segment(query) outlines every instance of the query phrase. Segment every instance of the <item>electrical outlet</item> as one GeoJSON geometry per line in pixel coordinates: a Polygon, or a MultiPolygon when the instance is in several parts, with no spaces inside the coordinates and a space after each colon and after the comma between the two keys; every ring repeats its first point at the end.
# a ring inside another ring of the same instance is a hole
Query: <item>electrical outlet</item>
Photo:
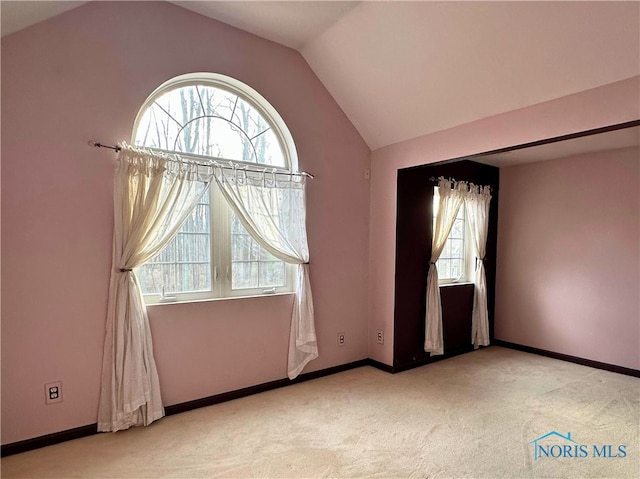
{"type": "Polygon", "coordinates": [[[345,336],[344,332],[341,332],[337,333],[337,344],[340,348],[341,347],[345,345],[345,336]]]}
{"type": "Polygon", "coordinates": [[[384,344],[384,334],[383,330],[379,329],[377,331],[377,343],[380,344],[384,344]]]}
{"type": "Polygon", "coordinates": [[[51,404],[62,402],[63,398],[62,393],[62,381],[57,381],[55,382],[45,384],[45,401],[46,405],[51,404]]]}

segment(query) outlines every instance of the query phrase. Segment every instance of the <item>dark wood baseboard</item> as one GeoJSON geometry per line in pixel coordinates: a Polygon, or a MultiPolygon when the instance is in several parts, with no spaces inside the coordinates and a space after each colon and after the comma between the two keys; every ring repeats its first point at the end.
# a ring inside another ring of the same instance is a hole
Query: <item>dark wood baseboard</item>
{"type": "Polygon", "coordinates": [[[500,340],[494,339],[492,343],[494,345],[548,357],[599,369],[635,377],[640,377],[640,370],[633,369],[587,359],[550,351],[500,340]]]}
{"type": "MultiPolygon", "coordinates": [[[[228,401],[330,375],[364,366],[371,366],[389,373],[397,373],[456,356],[470,351],[462,351],[451,354],[429,358],[409,364],[393,367],[369,358],[338,366],[302,374],[292,381],[286,378],[212,396],[165,407],[165,414],[168,416],[228,401]]],[[[4,445],[0,449],[0,458],[92,435],[97,433],[97,424],[96,423],[4,445]]],[[[499,340],[492,340],[494,345],[536,354],[635,377],[640,377],[640,371],[632,369],[531,347],[499,340]]]]}
{"type": "Polygon", "coordinates": [[[367,361],[367,365],[371,366],[386,372],[389,373],[393,373],[395,372],[393,367],[391,366],[369,358],[367,361]]]}
{"type": "Polygon", "coordinates": [[[358,361],[325,369],[302,374],[292,381],[287,378],[273,381],[237,390],[219,394],[191,401],[165,407],[165,414],[168,416],[203,407],[209,406],[279,388],[334,374],[348,370],[364,366],[369,364],[369,359],[364,359],[358,361]]]}
{"type": "MultiPolygon", "coordinates": [[[[358,361],[325,369],[302,374],[292,381],[286,378],[212,396],[165,407],[165,415],[167,416],[240,398],[282,387],[334,374],[363,366],[370,365],[370,359],[364,359],[358,361]]],[[[0,458],[72,440],[97,434],[97,423],[50,434],[0,446],[0,458]]]]}
{"type": "Polygon", "coordinates": [[[0,446],[0,457],[4,457],[56,444],[97,434],[97,424],[90,424],[92,425],[83,426],[42,436],[0,446]]]}
{"type": "Polygon", "coordinates": [[[426,356],[415,361],[394,365],[391,372],[397,373],[409,370],[451,358],[474,351],[473,345],[465,348],[458,349],[454,351],[448,352],[442,355],[430,356],[426,356]]]}

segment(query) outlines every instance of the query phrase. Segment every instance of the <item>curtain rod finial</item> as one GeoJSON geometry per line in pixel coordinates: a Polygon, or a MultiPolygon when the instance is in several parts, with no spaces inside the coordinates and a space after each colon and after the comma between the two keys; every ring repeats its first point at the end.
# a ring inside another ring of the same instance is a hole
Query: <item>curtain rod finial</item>
{"type": "Polygon", "coordinates": [[[103,144],[94,140],[90,140],[87,142],[89,146],[99,148],[106,148],[111,149],[118,153],[122,149],[119,145],[111,146],[103,144]]]}

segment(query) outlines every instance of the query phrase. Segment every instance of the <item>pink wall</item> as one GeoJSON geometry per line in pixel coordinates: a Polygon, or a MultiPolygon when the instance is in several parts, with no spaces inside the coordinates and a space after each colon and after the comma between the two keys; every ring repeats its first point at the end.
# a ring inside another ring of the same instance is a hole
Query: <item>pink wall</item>
{"type": "MultiPolygon", "coordinates": [[[[308,190],[308,225],[312,262],[312,277],[321,357],[309,365],[310,371],[369,357],[392,364],[396,177],[397,169],[639,118],[639,77],[376,150],[373,155],[298,52],[166,3],[156,2],[94,2],[2,39],[2,444],[95,423],[111,251],[113,153],[86,147],[89,138],[109,142],[129,139],[137,110],[149,93],[167,79],[186,72],[209,71],[230,75],[252,86],[273,104],[288,124],[298,148],[301,168],[317,175],[308,190]],[[44,406],[44,382],[63,380],[64,402],[50,406],[44,406]],[[348,344],[338,349],[335,338],[338,331],[345,331],[348,344]],[[374,332],[378,327],[385,331],[385,345],[377,345],[374,332]],[[372,184],[362,179],[371,157],[372,184]]],[[[165,404],[173,404],[284,377],[291,295],[151,307],[150,318],[165,404]]]]}
{"type": "Polygon", "coordinates": [[[520,344],[640,370],[640,306],[637,298],[640,287],[640,228],[640,150],[635,147],[505,168],[501,170],[499,217],[496,314],[496,338],[520,344]]]}
{"type": "MultiPolygon", "coordinates": [[[[300,168],[317,175],[308,188],[308,229],[320,356],[306,370],[322,369],[367,357],[369,183],[363,179],[363,170],[369,167],[370,150],[298,52],[163,2],[93,2],[2,39],[2,444],[10,443],[96,422],[98,394],[111,253],[113,152],[88,148],[87,139],[109,142],[129,140],[137,109],[157,86],[176,75],[197,71],[211,71],[233,76],[258,90],[283,116],[297,145],[300,168]],[[64,402],[48,406],[44,404],[44,383],[62,379],[64,402]],[[338,330],[346,333],[346,346],[338,348],[335,341],[338,330]]],[[[184,305],[163,305],[149,308],[164,402],[169,405],[286,377],[286,356],[292,295],[249,299],[222,300],[184,305]]]]}
{"type": "Polygon", "coordinates": [[[369,351],[370,357],[391,366],[393,357],[393,342],[388,340],[383,346],[375,343],[375,329],[384,329],[386,338],[393,337],[396,208],[396,177],[397,169],[449,159],[609,125],[633,120],[640,119],[640,75],[626,80],[540,104],[474,122],[372,151],[371,164],[371,203],[369,284],[370,290],[369,351]]]}

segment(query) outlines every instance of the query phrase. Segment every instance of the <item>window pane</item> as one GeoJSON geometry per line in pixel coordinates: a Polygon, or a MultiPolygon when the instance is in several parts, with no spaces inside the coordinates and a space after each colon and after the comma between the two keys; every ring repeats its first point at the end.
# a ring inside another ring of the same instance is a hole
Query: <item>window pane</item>
{"type": "MultiPolygon", "coordinates": [[[[263,99],[246,97],[245,90],[235,88],[234,83],[212,78],[196,85],[183,83],[170,85],[159,95],[145,105],[134,135],[133,144],[146,147],[287,168],[289,161],[281,145],[279,123],[271,123],[270,116],[262,114],[263,99]]],[[[206,195],[187,219],[181,230],[163,251],[137,270],[143,292],[147,294],[159,294],[164,290],[168,294],[206,290],[213,291],[214,282],[211,275],[214,258],[218,267],[226,267],[231,260],[231,279],[222,274],[214,291],[221,292],[241,288],[263,288],[286,285],[288,269],[285,264],[261,248],[232,214],[231,233],[223,215],[212,217],[209,195],[206,195]],[[225,238],[211,235],[212,231],[217,235],[230,235],[225,238]],[[223,248],[219,253],[211,248],[223,248]]]]}
{"type": "Polygon", "coordinates": [[[457,279],[461,277],[462,273],[461,260],[457,259],[454,259],[450,261],[451,268],[450,272],[452,280],[453,279],[457,279]]]}
{"type": "Polygon", "coordinates": [[[197,205],[194,211],[187,219],[181,231],[181,232],[200,233],[210,233],[209,215],[210,207],[208,202],[209,194],[205,193],[202,198],[208,200],[197,205]]]}
{"type": "Polygon", "coordinates": [[[463,220],[456,219],[453,226],[449,236],[449,238],[463,238],[464,224],[463,220]]]}
{"type": "Polygon", "coordinates": [[[137,145],[168,150],[172,149],[181,127],[176,121],[172,120],[169,115],[160,108],[157,104],[153,104],[144,114],[136,133],[135,144],[137,145]]]}
{"type": "Polygon", "coordinates": [[[160,292],[164,283],[163,268],[161,264],[150,264],[148,263],[138,270],[138,277],[142,292],[145,293],[149,293],[160,292]]]}
{"type": "Polygon", "coordinates": [[[231,213],[232,229],[232,233],[236,234],[237,233],[243,234],[247,234],[245,229],[240,221],[234,213],[231,213]]]}
{"type": "Polygon", "coordinates": [[[253,138],[269,129],[269,125],[259,112],[247,102],[241,99],[239,99],[236,106],[232,121],[235,124],[243,130],[249,138],[253,138]]]}
{"type": "MultiPolygon", "coordinates": [[[[456,280],[461,279],[464,275],[464,260],[465,252],[464,241],[465,227],[464,206],[461,206],[458,212],[451,230],[443,248],[440,258],[437,263],[439,278],[441,280],[456,280]]],[[[433,200],[433,223],[435,228],[436,215],[439,209],[439,189],[435,186],[433,200]]]]}
{"type": "Polygon", "coordinates": [[[255,162],[255,154],[253,146],[241,129],[224,119],[216,117],[202,117],[191,121],[189,130],[185,129],[181,131],[178,141],[170,148],[176,151],[183,151],[205,156],[234,160],[255,162]]]}
{"type": "Polygon", "coordinates": [[[283,262],[279,261],[260,262],[260,287],[272,287],[283,286],[285,283],[285,267],[283,262]]]}
{"type": "Polygon", "coordinates": [[[437,261],[437,266],[439,279],[450,279],[451,277],[450,266],[450,260],[446,259],[441,259],[437,261]]]}
{"type": "Polygon", "coordinates": [[[230,213],[232,225],[232,289],[261,288],[277,287],[286,285],[285,263],[281,261],[264,249],[248,234],[234,213],[230,213]]]}
{"type": "Polygon", "coordinates": [[[232,261],[245,261],[258,260],[259,256],[259,246],[248,234],[233,234],[232,239],[232,261]]]}
{"type": "Polygon", "coordinates": [[[234,108],[239,98],[234,94],[217,88],[199,85],[198,88],[198,92],[202,101],[205,115],[212,116],[219,116],[227,120],[231,120],[234,108]]]}
{"type": "Polygon", "coordinates": [[[232,269],[232,288],[236,289],[258,288],[258,280],[259,262],[234,262],[232,269]]]}
{"type": "Polygon", "coordinates": [[[450,256],[453,258],[461,258],[463,254],[463,247],[462,240],[456,239],[449,239],[448,241],[450,244],[450,256]]]}
{"type": "Polygon", "coordinates": [[[211,290],[211,271],[210,216],[209,195],[207,192],[176,236],[162,252],[138,269],[138,274],[143,294],[160,294],[164,288],[165,294],[211,290]]]}
{"type": "MultiPolygon", "coordinates": [[[[162,287],[164,286],[166,292],[176,292],[176,264],[160,264],[162,278],[161,282],[158,286],[158,289],[154,291],[147,291],[153,293],[162,293],[162,287]]],[[[146,268],[146,265],[141,268],[141,269],[146,268]]]]}
{"type": "Polygon", "coordinates": [[[283,263],[279,260],[273,255],[266,250],[260,247],[259,251],[260,253],[260,260],[263,261],[270,261],[283,263]]]}
{"type": "Polygon", "coordinates": [[[159,107],[182,128],[189,120],[203,114],[199,98],[195,86],[189,86],[172,90],[161,96],[156,99],[155,104],[159,107]]]}
{"type": "Polygon", "coordinates": [[[177,260],[176,255],[176,240],[172,240],[162,252],[150,261],[152,263],[172,263],[177,260]]]}
{"type": "Polygon", "coordinates": [[[176,266],[178,285],[178,292],[188,291],[192,292],[209,290],[211,286],[210,282],[209,265],[200,263],[184,263],[176,266]]]}
{"type": "Polygon", "coordinates": [[[451,247],[450,242],[448,239],[445,243],[444,247],[440,256],[440,258],[445,259],[450,258],[451,255],[450,254],[451,247]]]}
{"type": "Polygon", "coordinates": [[[279,142],[276,135],[272,130],[268,130],[267,132],[259,136],[253,140],[256,152],[257,160],[258,163],[276,166],[286,166],[283,153],[279,142]]]}
{"type": "Polygon", "coordinates": [[[179,233],[176,237],[176,262],[209,262],[210,253],[209,234],[179,233]]]}

